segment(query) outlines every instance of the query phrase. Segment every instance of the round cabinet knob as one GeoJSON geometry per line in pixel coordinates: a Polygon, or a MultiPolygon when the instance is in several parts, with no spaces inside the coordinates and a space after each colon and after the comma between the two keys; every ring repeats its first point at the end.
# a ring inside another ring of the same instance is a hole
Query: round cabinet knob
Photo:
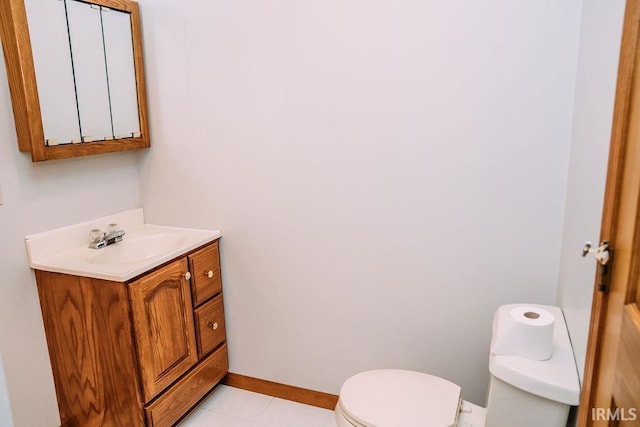
{"type": "Polygon", "coordinates": [[[206,276],[210,279],[212,278],[214,274],[212,270],[210,270],[206,272],[206,276]]]}
{"type": "Polygon", "coordinates": [[[217,330],[218,328],[218,324],[217,322],[213,322],[209,321],[207,325],[210,328],[214,330],[217,330]]]}
{"type": "Polygon", "coordinates": [[[190,280],[191,278],[191,273],[189,272],[185,272],[187,273],[183,273],[185,274],[183,275],[186,280],[190,280]]]}

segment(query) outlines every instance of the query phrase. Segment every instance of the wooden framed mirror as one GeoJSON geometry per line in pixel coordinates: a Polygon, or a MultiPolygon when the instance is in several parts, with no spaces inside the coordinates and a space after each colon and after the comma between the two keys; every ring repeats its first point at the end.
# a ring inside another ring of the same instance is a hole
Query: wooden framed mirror
{"type": "Polygon", "coordinates": [[[147,113],[139,7],[136,2],[127,0],[0,0],[0,30],[15,121],[19,150],[30,153],[33,162],[144,148],[150,146],[147,113]]]}

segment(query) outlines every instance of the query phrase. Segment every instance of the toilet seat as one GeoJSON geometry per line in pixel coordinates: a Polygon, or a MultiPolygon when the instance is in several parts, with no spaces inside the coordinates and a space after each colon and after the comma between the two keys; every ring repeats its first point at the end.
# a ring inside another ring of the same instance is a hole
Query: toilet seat
{"type": "Polygon", "coordinates": [[[352,425],[360,427],[391,427],[395,426],[412,427],[440,427],[456,425],[461,396],[461,390],[459,386],[444,379],[424,373],[393,369],[382,369],[363,372],[353,376],[344,383],[340,391],[338,410],[352,425]]]}

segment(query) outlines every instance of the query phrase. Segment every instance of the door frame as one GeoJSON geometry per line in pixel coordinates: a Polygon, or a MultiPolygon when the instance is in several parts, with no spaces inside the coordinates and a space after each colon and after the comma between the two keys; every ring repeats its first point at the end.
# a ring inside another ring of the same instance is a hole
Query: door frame
{"type": "MultiPolygon", "coordinates": [[[[622,188],[624,165],[640,167],[640,162],[632,158],[627,159],[626,150],[628,142],[632,93],[636,84],[640,84],[635,78],[640,61],[638,54],[640,31],[640,0],[627,0],[625,11],[618,72],[610,148],[600,235],[600,241],[608,240],[613,249],[616,245],[615,238],[618,226],[619,201],[622,188]]],[[[605,334],[609,323],[614,323],[611,318],[622,314],[622,305],[617,300],[612,302],[609,293],[599,291],[599,285],[604,282],[607,287],[612,274],[602,275],[603,267],[598,265],[595,281],[583,384],[578,414],[578,426],[592,426],[591,408],[595,407],[601,386],[599,380],[604,362],[602,355],[605,334]]]]}

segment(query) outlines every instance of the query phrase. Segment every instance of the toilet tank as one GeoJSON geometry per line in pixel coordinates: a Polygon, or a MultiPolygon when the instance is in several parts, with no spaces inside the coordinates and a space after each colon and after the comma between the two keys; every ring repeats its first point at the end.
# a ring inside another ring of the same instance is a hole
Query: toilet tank
{"type": "MultiPolygon", "coordinates": [[[[553,354],[548,360],[531,360],[524,357],[490,354],[490,368],[491,376],[487,400],[486,427],[541,427],[565,427],[570,407],[578,405],[580,389],[577,369],[564,317],[561,308],[543,305],[526,304],[530,307],[537,307],[552,313],[554,317],[553,340],[553,354]]],[[[511,310],[523,304],[512,304],[501,306],[494,315],[493,333],[495,337],[500,327],[504,325],[502,321],[511,310]]]]}

